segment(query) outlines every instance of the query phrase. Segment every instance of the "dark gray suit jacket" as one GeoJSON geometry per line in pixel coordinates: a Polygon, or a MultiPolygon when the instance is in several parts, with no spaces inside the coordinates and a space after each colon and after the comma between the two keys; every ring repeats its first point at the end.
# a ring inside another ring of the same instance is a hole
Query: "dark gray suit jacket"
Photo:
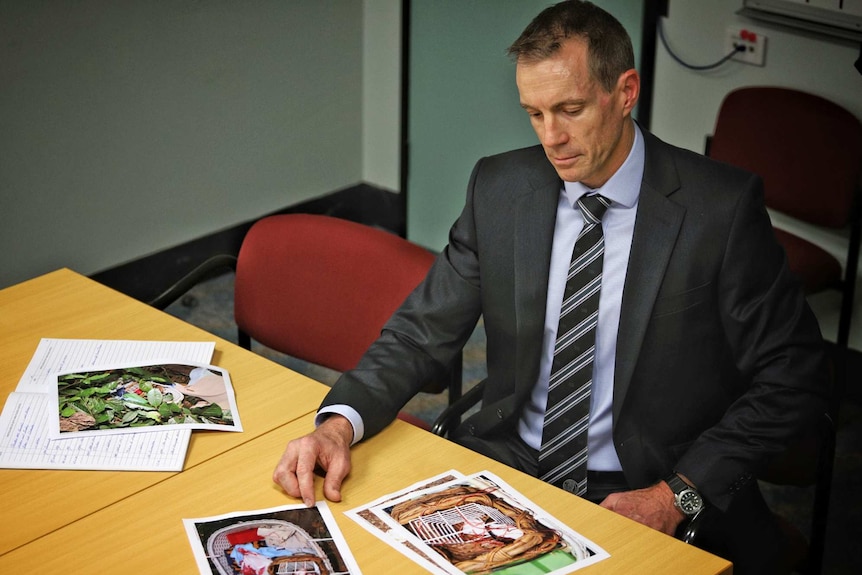
{"type": "MultiPolygon", "coordinates": [[[[776,242],[763,204],[761,180],[756,176],[669,145],[644,130],[646,157],[630,259],[623,293],[614,388],[614,442],[628,482],[634,488],[653,484],[675,469],[689,477],[713,505],[725,510],[736,492],[797,434],[824,412],[829,383],[818,325],[794,279],[789,274],[782,249],[776,242]]],[[[480,160],[473,171],[463,212],[450,231],[449,243],[424,281],[397,312],[355,370],[345,373],[326,398],[323,405],[348,403],[363,417],[366,438],[394,420],[399,409],[461,349],[482,314],[487,337],[488,380],[481,410],[464,423],[468,432],[481,436],[515,424],[539,371],[553,228],[561,182],[539,145],[480,160]]]]}

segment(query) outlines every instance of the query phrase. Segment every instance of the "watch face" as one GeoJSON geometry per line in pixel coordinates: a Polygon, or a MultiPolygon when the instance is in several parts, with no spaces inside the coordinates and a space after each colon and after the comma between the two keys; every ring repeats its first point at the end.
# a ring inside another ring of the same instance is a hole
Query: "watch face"
{"type": "Polygon", "coordinates": [[[702,506],[702,500],[699,494],[692,490],[686,490],[681,493],[679,497],[679,507],[685,514],[690,515],[699,511],[702,506]]]}

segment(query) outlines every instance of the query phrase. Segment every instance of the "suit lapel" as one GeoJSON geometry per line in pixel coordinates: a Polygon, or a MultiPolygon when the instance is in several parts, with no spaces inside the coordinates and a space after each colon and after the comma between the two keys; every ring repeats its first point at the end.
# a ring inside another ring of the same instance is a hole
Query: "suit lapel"
{"type": "Polygon", "coordinates": [[[559,194],[562,184],[553,168],[542,154],[542,159],[527,179],[529,190],[518,198],[515,223],[514,259],[515,281],[516,322],[519,344],[516,351],[517,395],[523,397],[530,392],[538,373],[538,359],[541,354],[551,252],[559,194]]]}
{"type": "Polygon", "coordinates": [[[613,410],[614,420],[617,420],[632,378],[654,304],[677,239],[686,210],[668,197],[679,188],[679,180],[674,161],[665,144],[644,130],[645,140],[645,170],[639,200],[630,256],[623,294],[616,357],[613,410]]]}

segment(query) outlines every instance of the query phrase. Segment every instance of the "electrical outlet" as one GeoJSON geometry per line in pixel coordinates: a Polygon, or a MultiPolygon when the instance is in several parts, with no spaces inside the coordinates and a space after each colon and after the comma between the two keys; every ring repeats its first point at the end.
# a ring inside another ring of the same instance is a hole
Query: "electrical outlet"
{"type": "Polygon", "coordinates": [[[749,64],[759,66],[765,66],[766,36],[759,32],[756,32],[746,28],[738,27],[728,27],[726,32],[725,41],[725,46],[726,54],[736,50],[732,59],[738,61],[749,64]]]}

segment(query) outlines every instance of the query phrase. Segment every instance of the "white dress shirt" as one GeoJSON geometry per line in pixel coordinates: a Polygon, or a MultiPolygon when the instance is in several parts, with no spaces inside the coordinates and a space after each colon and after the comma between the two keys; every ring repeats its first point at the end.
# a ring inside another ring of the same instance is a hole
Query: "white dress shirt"
{"type": "Polygon", "coordinates": [[[576,201],[583,195],[597,193],[613,201],[602,219],[605,248],[597,327],[588,437],[588,469],[598,471],[619,471],[621,467],[613,444],[612,433],[612,409],[617,335],[619,326],[622,293],[626,275],[644,166],[644,143],[639,128],[635,127],[635,136],[631,151],[620,169],[600,188],[593,190],[579,183],[565,182],[560,194],[553,239],[543,342],[543,352],[538,379],[518,424],[518,433],[528,445],[538,450],[541,445],[543,419],[547,401],[548,387],[561,303],[574,244],[583,227],[583,219],[576,201]]]}

